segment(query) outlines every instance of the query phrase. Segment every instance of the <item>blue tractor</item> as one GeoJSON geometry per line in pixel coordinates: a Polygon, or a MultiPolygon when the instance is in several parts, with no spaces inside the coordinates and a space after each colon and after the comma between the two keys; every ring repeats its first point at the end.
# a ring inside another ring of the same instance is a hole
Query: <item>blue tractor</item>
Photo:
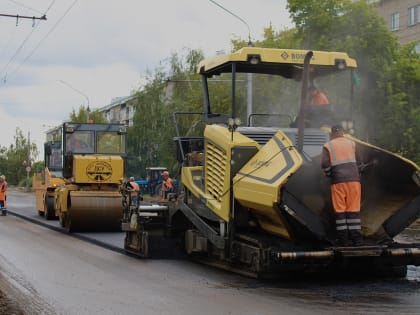
{"type": "Polygon", "coordinates": [[[134,181],[140,186],[142,193],[143,194],[147,194],[151,196],[153,196],[159,194],[161,188],[162,182],[162,175],[161,177],[162,172],[167,171],[169,170],[165,167],[150,167],[146,168],[146,179],[142,179],[134,181]]]}

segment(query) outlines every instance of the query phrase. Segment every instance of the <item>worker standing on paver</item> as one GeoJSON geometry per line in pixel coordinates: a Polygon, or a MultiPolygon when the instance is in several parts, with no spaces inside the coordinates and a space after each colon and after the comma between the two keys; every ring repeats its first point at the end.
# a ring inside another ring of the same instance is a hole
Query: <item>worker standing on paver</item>
{"type": "Polygon", "coordinates": [[[359,168],[360,160],[356,151],[356,145],[354,141],[344,137],[344,131],[342,125],[336,125],[331,128],[331,140],[323,146],[321,167],[327,177],[331,177],[331,188],[332,202],[335,215],[337,242],[338,245],[343,246],[360,245],[362,241],[360,213],[361,201],[361,188],[359,168]]]}

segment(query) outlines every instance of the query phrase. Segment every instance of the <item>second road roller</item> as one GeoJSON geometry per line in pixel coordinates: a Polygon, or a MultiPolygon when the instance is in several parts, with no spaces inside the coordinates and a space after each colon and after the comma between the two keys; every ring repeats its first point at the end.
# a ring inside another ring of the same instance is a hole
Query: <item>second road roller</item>
{"type": "Polygon", "coordinates": [[[45,169],[41,172],[35,174],[33,182],[36,195],[37,209],[39,213],[49,219],[58,217],[61,225],[67,232],[80,231],[95,231],[118,230],[122,216],[121,196],[119,190],[120,184],[125,172],[127,140],[127,131],[125,126],[121,124],[110,124],[76,123],[68,122],[51,130],[47,135],[50,139],[45,144],[45,169]]]}

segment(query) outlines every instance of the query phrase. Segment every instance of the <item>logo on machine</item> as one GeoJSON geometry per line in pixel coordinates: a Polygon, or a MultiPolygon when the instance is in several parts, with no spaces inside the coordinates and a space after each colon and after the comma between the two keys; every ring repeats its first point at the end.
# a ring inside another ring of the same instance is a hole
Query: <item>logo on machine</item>
{"type": "Polygon", "coordinates": [[[286,60],[290,57],[289,56],[287,52],[285,50],[281,55],[282,58],[286,60]]]}
{"type": "MultiPolygon", "coordinates": [[[[299,62],[299,61],[303,61],[306,55],[306,53],[287,53],[287,51],[283,51],[280,55],[284,60],[292,59],[292,61],[299,62]]],[[[313,55],[312,60],[316,59],[315,58],[313,55]]]]}
{"type": "Polygon", "coordinates": [[[112,175],[112,167],[110,163],[103,161],[95,161],[90,163],[89,163],[86,169],[86,173],[89,178],[90,179],[97,182],[103,182],[109,179],[112,175]]]}

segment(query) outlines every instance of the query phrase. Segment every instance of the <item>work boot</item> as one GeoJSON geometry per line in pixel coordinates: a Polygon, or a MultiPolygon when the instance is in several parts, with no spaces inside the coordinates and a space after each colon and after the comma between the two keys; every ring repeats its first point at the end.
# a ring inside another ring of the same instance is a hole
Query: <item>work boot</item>
{"type": "Polygon", "coordinates": [[[350,240],[349,242],[348,231],[346,230],[340,230],[336,232],[337,241],[336,242],[337,246],[350,246],[351,244],[350,240]]]}
{"type": "Polygon", "coordinates": [[[336,232],[337,246],[348,246],[349,244],[349,239],[347,222],[346,215],[344,212],[336,212],[335,215],[336,232]]]}
{"type": "Polygon", "coordinates": [[[357,246],[361,245],[362,241],[361,226],[360,213],[359,211],[357,212],[349,212],[345,215],[347,215],[347,220],[349,237],[353,244],[357,246]]]}
{"type": "Polygon", "coordinates": [[[361,232],[361,230],[355,229],[353,230],[349,230],[349,235],[351,240],[355,246],[359,246],[363,244],[363,240],[361,232]]]}
{"type": "Polygon", "coordinates": [[[2,212],[2,216],[7,216],[7,209],[4,209],[3,207],[2,212]]]}

